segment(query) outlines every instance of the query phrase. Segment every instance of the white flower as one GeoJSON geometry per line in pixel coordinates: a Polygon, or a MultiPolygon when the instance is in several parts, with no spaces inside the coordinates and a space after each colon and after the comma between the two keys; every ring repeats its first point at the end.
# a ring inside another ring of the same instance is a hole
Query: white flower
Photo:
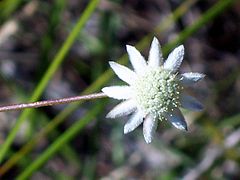
{"type": "Polygon", "coordinates": [[[130,61],[133,67],[134,71],[131,70],[126,67],[114,62],[109,62],[110,66],[119,78],[127,83],[129,85],[121,86],[112,86],[103,88],[102,91],[109,97],[123,101],[110,111],[107,115],[108,118],[115,118],[133,113],[129,120],[124,127],[124,132],[125,134],[134,130],[143,122],[143,134],[146,142],[149,143],[151,142],[159,120],[165,119],[170,121],[172,125],[181,130],[187,130],[187,124],[182,114],[179,109],[181,107],[195,111],[203,110],[203,105],[193,97],[188,95],[183,91],[185,86],[190,86],[204,78],[204,74],[190,72],[182,74],[178,74],[178,70],[182,62],[184,54],[184,47],[181,45],[172,51],[164,63],[163,60],[161,49],[157,38],[154,38],[151,45],[148,62],[144,58],[135,47],[128,45],[126,46],[130,61]]]}

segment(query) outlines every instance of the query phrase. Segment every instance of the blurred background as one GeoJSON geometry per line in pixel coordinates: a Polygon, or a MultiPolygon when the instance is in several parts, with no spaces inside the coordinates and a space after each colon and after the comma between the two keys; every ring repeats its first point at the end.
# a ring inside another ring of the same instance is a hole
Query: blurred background
{"type": "Polygon", "coordinates": [[[141,126],[129,134],[123,136],[123,127],[128,117],[116,119],[106,119],[105,115],[118,101],[106,98],[68,105],[61,105],[20,112],[0,112],[0,174],[3,179],[106,179],[214,179],[240,179],[240,173],[240,55],[240,3],[236,0],[169,0],[94,0],[90,1],[64,0],[1,0],[0,7],[0,105],[31,101],[53,99],[97,92],[104,86],[122,83],[112,72],[109,68],[108,60],[118,61],[122,64],[129,64],[125,48],[126,44],[135,45],[147,59],[151,40],[155,35],[161,43],[165,58],[172,49],[182,43],[185,47],[185,57],[180,72],[192,71],[206,73],[206,78],[190,90],[205,106],[205,110],[201,112],[195,112],[183,111],[190,130],[185,133],[174,128],[167,122],[160,122],[154,139],[151,144],[146,144],[143,138],[141,126]]]}

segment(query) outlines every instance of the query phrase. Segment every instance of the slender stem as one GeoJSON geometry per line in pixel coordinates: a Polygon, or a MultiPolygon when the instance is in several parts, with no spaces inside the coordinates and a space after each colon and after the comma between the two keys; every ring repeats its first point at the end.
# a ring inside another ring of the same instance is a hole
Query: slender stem
{"type": "Polygon", "coordinates": [[[0,107],[0,112],[16,110],[19,110],[27,108],[36,108],[40,107],[49,106],[58,105],[67,103],[76,102],[81,100],[85,100],[101,98],[107,97],[106,94],[102,93],[97,93],[93,94],[79,96],[75,96],[66,98],[57,99],[53,100],[40,101],[36,102],[25,103],[9,105],[0,107]]]}

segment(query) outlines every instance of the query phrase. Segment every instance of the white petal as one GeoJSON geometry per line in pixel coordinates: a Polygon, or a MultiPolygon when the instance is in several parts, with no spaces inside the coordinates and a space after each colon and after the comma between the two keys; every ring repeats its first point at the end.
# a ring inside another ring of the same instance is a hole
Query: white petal
{"type": "Polygon", "coordinates": [[[166,69],[170,70],[174,72],[176,72],[180,66],[182,62],[184,54],[184,46],[182,45],[180,45],[171,52],[168,57],[164,64],[164,69],[166,69]]]}
{"type": "Polygon", "coordinates": [[[147,143],[151,143],[152,141],[152,139],[156,130],[158,122],[159,121],[155,119],[150,115],[149,115],[144,119],[143,128],[143,132],[144,138],[146,142],[147,143]]]}
{"type": "Polygon", "coordinates": [[[124,134],[126,134],[132,131],[138,127],[143,121],[143,116],[141,112],[139,111],[137,111],[137,112],[132,115],[132,116],[125,125],[124,128],[124,134]]]}
{"type": "Polygon", "coordinates": [[[132,100],[127,100],[123,102],[114,107],[107,115],[106,117],[109,118],[115,118],[127,115],[135,111],[137,107],[136,106],[135,102],[132,100]]]}
{"type": "Polygon", "coordinates": [[[182,130],[186,130],[187,132],[187,124],[182,114],[178,108],[176,108],[172,113],[168,113],[167,112],[166,117],[172,124],[174,126],[178,129],[182,130]]]}
{"type": "Polygon", "coordinates": [[[184,94],[182,94],[180,99],[181,105],[184,108],[194,111],[199,111],[203,110],[203,105],[195,98],[191,96],[184,94]]]}
{"type": "Polygon", "coordinates": [[[136,48],[132,46],[128,45],[126,46],[129,57],[129,58],[134,69],[136,73],[141,74],[144,72],[147,66],[146,62],[144,58],[136,48]]]}
{"type": "Polygon", "coordinates": [[[135,81],[137,77],[136,73],[131,70],[128,68],[124,66],[119,64],[112,61],[109,62],[109,63],[111,67],[118,77],[124,81],[129,84],[132,84],[134,81],[135,83],[135,81]]]}
{"type": "Polygon", "coordinates": [[[148,65],[152,67],[157,67],[163,64],[163,59],[162,55],[161,48],[160,44],[157,38],[155,37],[154,37],[151,45],[149,54],[148,65]]]}
{"type": "Polygon", "coordinates": [[[113,86],[109,87],[104,87],[102,90],[107,96],[112,98],[120,100],[127,99],[131,98],[132,96],[132,92],[130,87],[128,86],[113,86]]]}
{"type": "Polygon", "coordinates": [[[197,82],[204,78],[205,76],[205,74],[198,73],[194,73],[190,72],[189,73],[185,73],[180,75],[180,78],[182,85],[188,86],[192,85],[197,82]]]}

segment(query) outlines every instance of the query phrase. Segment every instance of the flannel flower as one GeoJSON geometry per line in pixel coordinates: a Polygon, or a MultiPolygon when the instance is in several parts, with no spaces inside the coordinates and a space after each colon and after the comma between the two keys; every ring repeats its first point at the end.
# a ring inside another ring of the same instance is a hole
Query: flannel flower
{"type": "Polygon", "coordinates": [[[132,114],[132,115],[124,127],[124,134],[128,133],[134,130],[143,122],[143,132],[144,138],[147,143],[150,143],[156,130],[159,120],[168,120],[172,125],[181,130],[187,130],[187,124],[182,114],[179,109],[180,107],[195,111],[199,111],[203,109],[203,105],[193,97],[184,93],[184,88],[192,85],[204,78],[204,74],[191,72],[182,74],[177,72],[182,62],[184,54],[184,48],[182,44],[172,51],[164,63],[161,50],[158,40],[154,36],[150,49],[148,63],[135,47],[128,45],[126,46],[130,61],[133,67],[134,71],[131,70],[126,67],[111,61],[109,63],[112,69],[121,80],[125,81],[129,85],[119,86],[112,86],[103,88],[102,91],[109,97],[123,101],[115,107],[107,114],[107,118],[115,118],[132,114]]]}

